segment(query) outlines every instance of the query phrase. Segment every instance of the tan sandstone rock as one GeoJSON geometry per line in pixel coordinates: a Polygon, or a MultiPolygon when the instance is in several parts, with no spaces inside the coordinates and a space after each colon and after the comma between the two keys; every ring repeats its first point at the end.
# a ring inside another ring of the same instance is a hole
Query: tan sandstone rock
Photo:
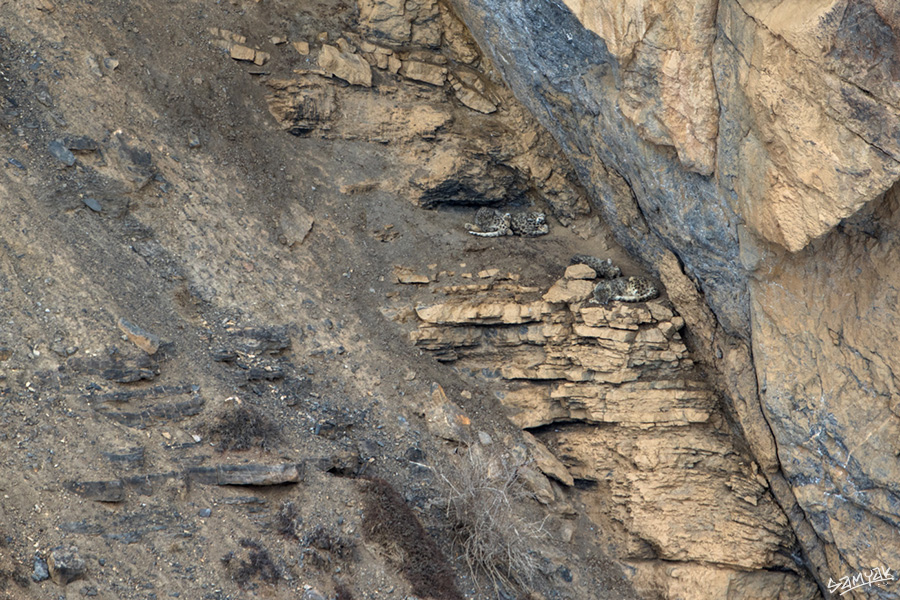
{"type": "Polygon", "coordinates": [[[365,60],[358,55],[340,51],[337,47],[324,44],[321,49],[318,59],[319,66],[325,71],[353,85],[360,85],[366,87],[372,87],[372,77],[371,68],[365,60]]]}
{"type": "Polygon", "coordinates": [[[411,60],[403,62],[400,74],[410,79],[426,83],[437,86],[441,86],[446,82],[447,69],[444,67],[420,61],[411,60]]]}
{"type": "Polygon", "coordinates": [[[544,301],[551,303],[568,303],[572,304],[586,301],[593,295],[594,283],[580,279],[561,279],[554,284],[543,297],[544,301]]]}

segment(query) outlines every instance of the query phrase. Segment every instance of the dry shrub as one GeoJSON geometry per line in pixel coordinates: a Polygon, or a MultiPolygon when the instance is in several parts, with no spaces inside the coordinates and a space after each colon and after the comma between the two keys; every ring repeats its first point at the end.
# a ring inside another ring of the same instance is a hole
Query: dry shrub
{"type": "Polygon", "coordinates": [[[298,510],[293,502],[288,501],[282,503],[278,513],[275,517],[274,522],[275,530],[285,538],[295,540],[300,540],[296,531],[298,524],[302,524],[302,518],[299,514],[298,510]]]}
{"type": "Polygon", "coordinates": [[[214,422],[205,428],[207,434],[218,442],[216,447],[220,451],[234,450],[239,451],[257,447],[267,450],[281,439],[281,431],[277,424],[268,416],[256,408],[248,406],[239,406],[225,411],[218,415],[214,422]]]}
{"type": "Polygon", "coordinates": [[[528,498],[520,473],[523,464],[514,462],[510,457],[488,452],[480,447],[473,447],[465,452],[460,466],[440,476],[446,487],[446,511],[451,526],[455,550],[464,556],[476,585],[480,576],[486,576],[497,592],[502,583],[527,589],[538,570],[538,559],[530,550],[545,536],[542,523],[531,522],[517,515],[514,505],[528,498]]]}
{"type": "Polygon", "coordinates": [[[242,587],[255,578],[274,585],[282,578],[282,571],[273,561],[268,552],[257,540],[245,539],[240,540],[240,546],[247,549],[248,560],[241,560],[237,566],[232,563],[235,557],[234,552],[230,552],[221,558],[222,562],[231,570],[232,579],[242,587]]]}

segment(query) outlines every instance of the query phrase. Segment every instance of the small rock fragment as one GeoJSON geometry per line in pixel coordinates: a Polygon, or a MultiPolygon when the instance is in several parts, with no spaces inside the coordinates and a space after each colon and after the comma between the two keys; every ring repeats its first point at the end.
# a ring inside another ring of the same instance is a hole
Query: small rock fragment
{"type": "Polygon", "coordinates": [[[83,197],[82,202],[90,209],[95,212],[102,212],[102,207],[100,203],[96,199],[89,197],[83,197]]]}
{"type": "Polygon", "coordinates": [[[561,279],[554,284],[547,293],[543,295],[543,300],[550,303],[574,303],[586,301],[592,296],[594,286],[592,282],[583,280],[573,280],[561,279]]]}
{"type": "Polygon", "coordinates": [[[568,470],[556,456],[541,442],[535,437],[527,431],[523,431],[524,440],[534,461],[536,467],[545,475],[553,478],[565,485],[570,487],[574,485],[574,478],[568,470]]]}
{"type": "Polygon", "coordinates": [[[433,383],[431,389],[431,400],[425,409],[425,418],[428,429],[436,436],[450,441],[461,442],[467,442],[471,436],[471,421],[459,406],[449,400],[442,387],[437,383],[433,383]]]}
{"type": "Polygon", "coordinates": [[[401,75],[413,80],[419,81],[437,86],[443,86],[446,77],[447,69],[443,67],[420,61],[404,61],[401,71],[401,75]]]}
{"type": "Polygon", "coordinates": [[[327,600],[326,597],[319,592],[315,589],[308,586],[304,586],[305,590],[302,597],[302,600],[327,600]]]}
{"type": "Polygon", "coordinates": [[[48,149],[53,157],[68,166],[72,166],[75,162],[75,156],[65,145],[61,140],[54,140],[48,145],[48,149]]]}
{"type": "Polygon", "coordinates": [[[254,49],[238,44],[231,45],[230,55],[234,60],[250,61],[254,61],[256,53],[254,49]]]}
{"type": "Polygon", "coordinates": [[[262,465],[252,464],[243,464],[241,465],[220,465],[213,467],[196,467],[188,470],[187,475],[193,480],[199,483],[223,486],[228,485],[234,485],[265,486],[299,482],[301,477],[297,464],[262,465]]]}
{"type": "Polygon", "coordinates": [[[387,70],[394,74],[398,74],[402,66],[402,61],[394,55],[389,55],[387,61],[387,70]]]}
{"type": "Polygon", "coordinates": [[[318,64],[320,68],[353,85],[361,85],[365,87],[372,87],[371,67],[363,58],[358,55],[342,52],[338,48],[326,44],[323,45],[318,58],[318,64]]]}
{"type": "Polygon", "coordinates": [[[596,278],[597,274],[595,270],[585,264],[575,264],[566,268],[565,274],[564,275],[565,279],[572,280],[592,280],[596,278]]]}
{"type": "Polygon", "coordinates": [[[65,586],[70,582],[79,578],[85,573],[86,568],[84,560],[79,557],[77,547],[72,546],[70,547],[58,547],[52,550],[48,562],[50,576],[54,582],[61,586],[65,586]]]}
{"type": "Polygon", "coordinates": [[[295,49],[300,55],[304,56],[308,55],[310,50],[308,42],[302,41],[299,41],[291,43],[295,49]]]}
{"type": "Polygon", "coordinates": [[[209,29],[209,31],[214,37],[218,37],[228,41],[240,44],[245,44],[247,40],[245,36],[236,33],[229,30],[214,27],[209,29]]]}
{"type": "Polygon", "coordinates": [[[124,485],[121,480],[111,480],[109,481],[81,481],[69,482],[66,486],[69,491],[88,499],[100,502],[115,503],[125,500],[124,485]]]}
{"type": "Polygon", "coordinates": [[[478,278],[488,278],[495,277],[499,275],[499,269],[495,268],[483,270],[478,273],[478,278]]]}
{"type": "Polygon", "coordinates": [[[415,271],[410,267],[394,266],[394,274],[398,282],[404,284],[426,284],[430,282],[430,278],[428,276],[415,273],[415,271]]]}
{"type": "Polygon", "coordinates": [[[44,581],[50,577],[47,562],[37,554],[35,553],[33,563],[33,571],[31,575],[31,579],[36,582],[44,581]]]}
{"type": "Polygon", "coordinates": [[[94,56],[88,53],[85,58],[85,62],[89,69],[94,75],[98,77],[102,77],[102,73],[98,62],[94,56]]]}
{"type": "Polygon", "coordinates": [[[117,325],[123,331],[130,341],[148,354],[153,355],[158,351],[160,344],[160,338],[157,336],[127,321],[123,318],[119,318],[117,325]]]}
{"type": "Polygon", "coordinates": [[[65,139],[65,147],[71,151],[76,152],[93,152],[99,150],[99,145],[97,141],[87,136],[82,136],[78,137],[65,139]]]}
{"type": "Polygon", "coordinates": [[[314,218],[301,207],[293,204],[282,216],[279,222],[279,241],[283,244],[289,247],[298,246],[302,244],[311,231],[314,225],[314,218]]]}
{"type": "Polygon", "coordinates": [[[0,346],[0,362],[3,362],[11,358],[13,352],[12,348],[0,346]]]}
{"type": "Polygon", "coordinates": [[[103,62],[107,70],[112,71],[116,69],[120,64],[118,59],[110,57],[106,57],[103,62]]]}
{"type": "Polygon", "coordinates": [[[494,103],[484,96],[476,91],[462,84],[459,88],[454,90],[457,97],[464,106],[483,114],[490,114],[496,111],[497,107],[494,103]]]}

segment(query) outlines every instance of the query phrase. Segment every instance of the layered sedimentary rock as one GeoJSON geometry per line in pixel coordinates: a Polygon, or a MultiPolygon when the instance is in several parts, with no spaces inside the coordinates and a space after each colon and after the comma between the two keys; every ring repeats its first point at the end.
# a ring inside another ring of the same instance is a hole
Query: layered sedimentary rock
{"type": "Polygon", "coordinates": [[[559,465],[555,471],[541,470],[561,482],[581,482],[569,492],[585,503],[589,516],[611,537],[636,589],[647,598],[814,598],[818,593],[815,583],[794,560],[799,551],[787,517],[776,502],[758,465],[734,440],[713,389],[696,366],[680,335],[685,323],[666,300],[604,306],[589,301],[594,281],[563,278],[546,290],[514,282],[497,271],[482,284],[417,286],[414,310],[405,311],[416,326],[409,336],[413,343],[463,373],[470,373],[500,398],[514,424],[531,431],[557,457],[547,462],[559,465]]]}
{"type": "MultiPolygon", "coordinates": [[[[895,531],[900,518],[895,442],[900,430],[896,407],[896,287],[895,242],[900,123],[900,10],[895,3],[876,0],[814,2],[729,0],[603,2],[599,0],[537,1],[453,0],[453,4],[514,91],[557,137],[619,241],[661,275],[687,324],[686,334],[724,392],[770,485],[801,541],[808,566],[825,591],[828,581],[888,562],[900,553],[895,531]]],[[[854,592],[873,597],[892,593],[876,586],[854,592]]]]}

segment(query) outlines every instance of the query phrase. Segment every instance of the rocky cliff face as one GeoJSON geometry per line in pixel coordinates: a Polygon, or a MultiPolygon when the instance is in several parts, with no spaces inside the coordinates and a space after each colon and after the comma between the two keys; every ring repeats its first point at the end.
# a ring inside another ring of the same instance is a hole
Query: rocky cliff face
{"type": "Polygon", "coordinates": [[[608,540],[643,598],[817,598],[819,590],[796,560],[797,542],[786,517],[749,452],[737,443],[719,406],[718,397],[692,359],[679,333],[685,322],[662,301],[605,307],[590,303],[593,273],[582,275],[571,268],[547,290],[516,283],[497,269],[485,272],[476,284],[423,286],[414,297],[412,342],[464,373],[471,373],[500,398],[514,424],[534,433],[536,446],[549,448],[533,455],[551,457],[536,464],[554,484],[534,491],[550,512],[565,519],[571,508],[563,498],[575,497],[586,505],[588,514],[608,540]]]}
{"type": "MultiPolygon", "coordinates": [[[[597,0],[533,1],[454,0],[454,5],[515,92],[559,140],[619,241],[660,275],[687,324],[687,339],[718,380],[757,460],[804,547],[807,562],[824,590],[828,581],[891,562],[900,553],[897,454],[897,320],[896,217],[900,122],[900,10],[895,3],[878,1],[764,2],[752,0],[698,0],[687,3],[650,0],[609,3],[597,0]]],[[[872,587],[854,593],[879,597],[896,593],[872,587]]]]}

